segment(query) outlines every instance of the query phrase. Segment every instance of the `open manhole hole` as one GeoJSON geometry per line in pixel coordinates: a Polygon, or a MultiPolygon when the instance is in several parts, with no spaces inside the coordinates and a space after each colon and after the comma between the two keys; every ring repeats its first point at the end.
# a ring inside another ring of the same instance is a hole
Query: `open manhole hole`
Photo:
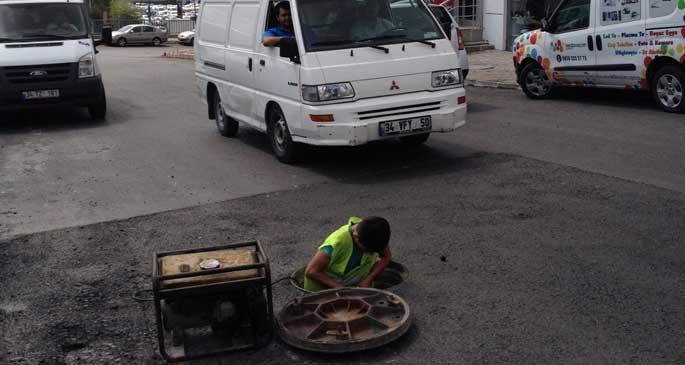
{"type": "MultiPolygon", "coordinates": [[[[377,289],[387,289],[400,284],[406,280],[408,276],[408,271],[402,264],[392,261],[391,261],[386,269],[377,276],[374,281],[373,287],[377,289]]],[[[291,284],[300,290],[306,293],[311,293],[304,288],[304,274],[306,267],[302,267],[291,274],[290,279],[291,284]]]]}
{"type": "Polygon", "coordinates": [[[411,325],[411,315],[409,306],[402,298],[390,292],[368,288],[341,288],[322,291],[295,299],[283,308],[277,318],[279,335],[286,343],[294,347],[311,351],[329,353],[340,353],[358,351],[379,347],[389,343],[402,336],[411,325]]]}

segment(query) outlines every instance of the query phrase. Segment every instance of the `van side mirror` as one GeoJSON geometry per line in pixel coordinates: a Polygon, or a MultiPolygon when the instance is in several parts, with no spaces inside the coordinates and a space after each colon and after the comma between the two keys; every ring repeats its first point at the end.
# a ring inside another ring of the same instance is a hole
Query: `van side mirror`
{"type": "Polygon", "coordinates": [[[277,45],[280,49],[280,54],[279,52],[280,57],[289,58],[292,62],[296,63],[300,63],[299,53],[296,40],[292,37],[286,37],[281,39],[277,45]]]}
{"type": "Polygon", "coordinates": [[[547,19],[545,18],[544,17],[541,21],[541,28],[543,31],[547,31],[549,26],[549,23],[547,19]]]}

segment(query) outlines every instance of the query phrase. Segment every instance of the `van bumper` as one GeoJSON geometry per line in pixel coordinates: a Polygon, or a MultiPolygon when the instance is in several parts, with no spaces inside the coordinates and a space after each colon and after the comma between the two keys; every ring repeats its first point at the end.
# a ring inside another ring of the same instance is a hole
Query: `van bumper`
{"type": "Polygon", "coordinates": [[[360,145],[379,140],[389,139],[416,134],[454,131],[466,123],[467,105],[465,101],[465,89],[461,87],[431,92],[427,91],[367,99],[346,103],[323,105],[302,105],[302,129],[291,131],[293,141],[312,145],[333,146],[349,146],[360,145]],[[430,116],[432,127],[430,131],[422,131],[398,135],[382,136],[380,132],[380,123],[386,121],[402,120],[421,117],[430,116]],[[311,121],[310,115],[325,115],[330,113],[334,118],[334,122],[315,123],[311,121]],[[462,103],[458,104],[461,97],[462,103]]]}
{"type": "Polygon", "coordinates": [[[104,96],[104,87],[100,75],[93,77],[84,79],[72,80],[61,82],[39,82],[27,84],[12,84],[4,82],[0,88],[0,111],[11,111],[24,110],[38,108],[63,107],[84,107],[98,103],[104,96]],[[60,90],[60,96],[56,98],[33,100],[23,100],[22,91],[37,91],[39,90],[60,90]]]}

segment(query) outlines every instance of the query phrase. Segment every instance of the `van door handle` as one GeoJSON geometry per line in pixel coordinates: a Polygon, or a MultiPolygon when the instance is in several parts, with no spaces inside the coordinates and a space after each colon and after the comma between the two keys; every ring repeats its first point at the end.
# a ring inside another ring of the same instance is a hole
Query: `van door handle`
{"type": "Polygon", "coordinates": [[[248,61],[248,68],[249,72],[252,72],[253,66],[253,62],[252,58],[249,58],[248,61]]]}
{"type": "Polygon", "coordinates": [[[588,47],[590,51],[594,51],[594,48],[593,39],[592,35],[588,35],[587,39],[588,43],[588,47]]]}
{"type": "Polygon", "coordinates": [[[597,49],[598,51],[602,51],[602,44],[601,35],[597,35],[596,38],[597,49]]]}
{"type": "Polygon", "coordinates": [[[259,60],[261,61],[259,62],[261,66],[265,66],[266,64],[265,60],[261,59],[263,60],[259,60]]]}

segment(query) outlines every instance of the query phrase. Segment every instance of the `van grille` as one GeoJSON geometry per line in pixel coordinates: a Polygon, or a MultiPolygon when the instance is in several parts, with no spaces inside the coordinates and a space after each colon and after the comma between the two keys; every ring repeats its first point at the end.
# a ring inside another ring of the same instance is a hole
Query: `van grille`
{"type": "Polygon", "coordinates": [[[8,82],[12,84],[23,84],[39,82],[56,82],[68,80],[72,71],[75,70],[75,64],[67,63],[62,64],[39,65],[25,66],[0,67],[0,76],[8,82]]]}
{"type": "Polygon", "coordinates": [[[439,110],[441,102],[434,102],[401,106],[397,107],[371,110],[358,112],[359,119],[363,120],[383,117],[396,116],[407,114],[439,110]]]}

